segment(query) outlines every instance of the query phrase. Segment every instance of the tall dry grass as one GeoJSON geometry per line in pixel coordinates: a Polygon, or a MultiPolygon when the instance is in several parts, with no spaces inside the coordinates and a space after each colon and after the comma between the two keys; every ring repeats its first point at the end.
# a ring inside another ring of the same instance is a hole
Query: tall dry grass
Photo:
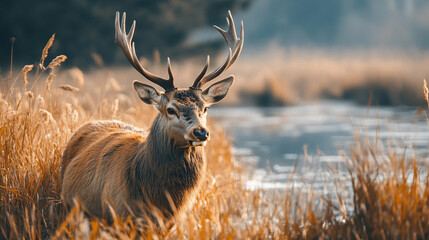
{"type": "MultiPolygon", "coordinates": [[[[231,154],[231,144],[221,127],[210,121],[210,127],[213,134],[207,153],[209,173],[205,183],[194,204],[178,222],[176,228],[167,238],[176,239],[429,239],[429,187],[427,165],[422,156],[395,153],[389,145],[384,145],[377,140],[362,139],[357,136],[355,145],[343,156],[348,166],[348,177],[344,180],[337,180],[338,171],[333,167],[331,175],[335,186],[324,194],[315,193],[311,187],[294,187],[280,192],[267,190],[249,190],[244,187],[246,168],[231,154]]],[[[156,114],[151,108],[126,95],[122,86],[108,71],[97,78],[86,76],[78,69],[72,69],[70,77],[56,78],[60,65],[50,63],[52,68],[44,67],[44,62],[48,56],[44,54],[38,67],[24,67],[20,73],[13,76],[3,86],[0,97],[0,237],[11,239],[61,239],[65,238],[76,239],[130,239],[141,238],[154,239],[162,237],[166,234],[152,228],[143,229],[137,220],[115,218],[111,225],[100,219],[92,219],[86,217],[79,203],[68,212],[62,206],[60,194],[59,167],[65,144],[77,128],[88,121],[96,119],[119,119],[147,129],[156,114]]],[[[64,56],[51,61],[63,61],[64,56]]],[[[295,186],[294,178],[290,180],[291,186],[295,186]]]]}
{"type": "MultiPolygon", "coordinates": [[[[360,50],[341,51],[314,49],[284,48],[277,45],[270,48],[259,49],[249,53],[245,52],[229,71],[219,78],[225,77],[232,73],[237,77],[226,99],[220,103],[229,105],[258,105],[262,106],[279,105],[290,105],[326,99],[348,100],[360,104],[366,105],[371,98],[374,105],[406,105],[415,106],[420,105],[425,101],[421,93],[421,78],[429,76],[427,66],[429,62],[429,52],[378,51],[360,50]]],[[[99,67],[88,70],[84,75],[90,79],[109,79],[108,87],[112,89],[112,79],[121,87],[120,93],[128,96],[134,94],[130,82],[134,79],[142,79],[141,75],[131,68],[118,66],[110,67],[103,66],[99,55],[94,59],[99,67]]],[[[172,68],[175,75],[176,83],[180,88],[190,86],[205,64],[205,58],[197,58],[178,61],[172,60],[172,68]]],[[[166,64],[159,61],[159,52],[152,62],[142,57],[142,64],[153,72],[161,76],[167,76],[166,64]]],[[[78,71],[74,68],[59,74],[59,80],[73,80],[78,71]]],[[[221,54],[212,60],[209,71],[214,69],[222,63],[225,54],[221,54]]]]}
{"type": "MultiPolygon", "coordinates": [[[[381,51],[360,50],[340,51],[336,52],[317,49],[284,48],[279,46],[254,50],[247,48],[228,73],[234,73],[237,78],[227,98],[221,104],[243,104],[247,105],[258,104],[264,106],[271,104],[281,104],[288,105],[323,99],[344,99],[366,105],[371,96],[374,104],[387,105],[419,105],[425,100],[421,94],[421,79],[428,76],[429,53],[425,52],[381,51]],[[263,94],[269,94],[263,99],[263,94]]],[[[172,61],[173,70],[179,86],[189,86],[204,66],[204,58],[182,61],[172,61]]],[[[134,70],[128,67],[107,68],[111,76],[123,80],[123,85],[129,85],[129,80],[142,78],[134,70]]],[[[166,64],[152,63],[144,59],[144,65],[157,74],[166,76],[166,64]]],[[[106,68],[92,70],[87,73],[91,78],[97,79],[105,75],[106,68]]],[[[211,69],[215,69],[223,60],[225,54],[221,54],[211,62],[211,69]]]]}
{"type": "Polygon", "coordinates": [[[232,93],[238,97],[233,99],[235,102],[243,101],[240,92],[250,92],[250,99],[244,99],[244,103],[255,101],[251,98],[267,91],[274,97],[286,105],[309,101],[314,101],[322,99],[343,99],[366,105],[371,96],[374,104],[387,105],[420,105],[425,100],[421,94],[421,79],[429,75],[428,67],[429,61],[429,53],[421,52],[354,50],[342,51],[314,49],[304,49],[294,48],[286,49],[278,46],[274,46],[255,53],[249,53],[247,58],[243,56],[233,68],[239,77],[235,88],[232,93]]]}

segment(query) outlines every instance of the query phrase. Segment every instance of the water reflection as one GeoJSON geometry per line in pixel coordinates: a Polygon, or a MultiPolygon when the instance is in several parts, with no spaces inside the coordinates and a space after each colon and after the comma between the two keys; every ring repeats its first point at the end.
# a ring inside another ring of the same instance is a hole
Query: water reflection
{"type": "MultiPolygon", "coordinates": [[[[222,124],[233,140],[234,153],[243,164],[254,165],[255,168],[247,183],[250,188],[286,188],[291,187],[290,178],[297,178],[306,179],[314,185],[320,184],[322,189],[330,180],[324,177],[325,171],[328,175],[333,167],[339,171],[335,176],[340,178],[347,177],[344,159],[338,151],[347,151],[353,143],[355,133],[386,143],[388,139],[395,142],[393,150],[403,152],[407,149],[414,148],[417,154],[428,154],[429,130],[425,117],[415,115],[417,108],[403,107],[374,107],[358,106],[351,103],[326,101],[289,107],[273,108],[242,107],[224,108],[216,108],[211,111],[211,116],[222,124]]],[[[300,183],[293,180],[294,185],[300,183]]]]}

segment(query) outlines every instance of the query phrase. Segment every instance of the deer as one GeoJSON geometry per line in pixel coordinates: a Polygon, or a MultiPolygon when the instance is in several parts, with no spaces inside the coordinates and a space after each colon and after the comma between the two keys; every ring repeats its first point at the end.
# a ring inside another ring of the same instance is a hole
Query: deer
{"type": "Polygon", "coordinates": [[[191,205],[200,189],[206,174],[206,159],[204,149],[206,144],[210,139],[210,133],[207,127],[207,113],[209,106],[222,100],[227,94],[234,80],[233,75],[211,85],[203,90],[204,85],[215,79],[233,65],[240,55],[244,40],[244,29],[242,20],[240,38],[238,38],[231,12],[228,11],[227,21],[228,27],[227,31],[215,26],[224,39],[228,48],[228,55],[220,66],[206,75],[211,60],[208,54],[205,65],[190,88],[178,89],[173,82],[174,78],[169,57],[167,65],[168,78],[162,78],[143,68],[137,56],[133,39],[136,23],[135,19],[129,32],[125,32],[126,15],[124,11],[120,24],[120,13],[116,11],[115,26],[115,42],[122,50],[129,63],[148,80],[164,90],[160,91],[153,87],[135,80],[133,86],[139,97],[144,103],[154,106],[158,114],[147,131],[116,120],[105,120],[86,123],[75,132],[67,144],[63,153],[60,169],[61,183],[61,196],[66,206],[72,207],[77,198],[91,216],[110,219],[112,208],[116,215],[154,219],[167,224],[171,222],[191,205]]]}

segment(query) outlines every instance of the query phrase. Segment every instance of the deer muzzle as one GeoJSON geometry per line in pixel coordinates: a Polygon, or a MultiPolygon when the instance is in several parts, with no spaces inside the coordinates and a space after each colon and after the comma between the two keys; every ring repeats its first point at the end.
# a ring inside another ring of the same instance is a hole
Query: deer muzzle
{"type": "Polygon", "coordinates": [[[202,127],[196,127],[192,129],[186,138],[191,146],[205,146],[208,141],[209,141],[210,137],[209,131],[206,128],[202,127]]]}

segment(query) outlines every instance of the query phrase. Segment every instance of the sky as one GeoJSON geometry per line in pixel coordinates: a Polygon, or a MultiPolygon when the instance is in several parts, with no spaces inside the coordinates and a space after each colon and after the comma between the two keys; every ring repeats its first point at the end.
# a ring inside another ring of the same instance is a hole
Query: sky
{"type": "MultiPolygon", "coordinates": [[[[273,44],[286,47],[353,49],[397,49],[405,51],[410,50],[429,50],[429,1],[425,0],[313,0],[254,0],[248,9],[233,13],[236,22],[242,19],[245,23],[246,45],[255,48],[273,44]]],[[[196,30],[190,37],[189,41],[197,42],[217,37],[217,32],[207,28],[196,30]]]]}

